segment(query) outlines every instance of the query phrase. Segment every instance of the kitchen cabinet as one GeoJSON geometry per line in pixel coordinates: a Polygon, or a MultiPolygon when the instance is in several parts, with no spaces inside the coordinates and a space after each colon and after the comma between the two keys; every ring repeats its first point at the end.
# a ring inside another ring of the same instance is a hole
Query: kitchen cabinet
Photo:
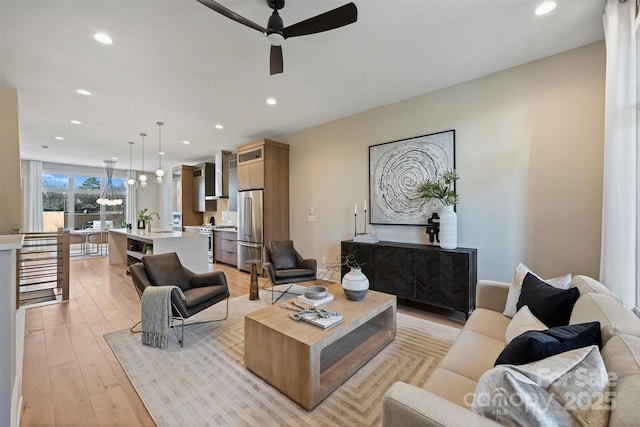
{"type": "Polygon", "coordinates": [[[215,262],[220,262],[234,266],[237,266],[237,231],[214,231],[214,256],[215,262]]]}
{"type": "Polygon", "coordinates": [[[238,158],[238,191],[260,189],[264,189],[264,146],[258,145],[239,149],[237,154],[238,158]]]}
{"type": "MultiPolygon", "coordinates": [[[[374,244],[346,241],[341,241],[341,256],[352,255],[361,266],[362,272],[369,278],[370,289],[396,295],[400,298],[462,312],[467,316],[475,309],[475,294],[477,278],[477,249],[471,248],[442,249],[436,246],[382,241],[374,244]]],[[[347,266],[342,266],[342,277],[350,270],[347,266]]]]}
{"type": "Polygon", "coordinates": [[[264,194],[263,219],[263,242],[289,240],[289,145],[275,141],[263,139],[238,147],[237,152],[237,181],[238,191],[262,189],[264,194]]]}
{"type": "Polygon", "coordinates": [[[182,165],[172,168],[172,204],[173,212],[182,212],[182,226],[201,225],[203,221],[202,213],[192,210],[193,186],[193,166],[182,165]]]}

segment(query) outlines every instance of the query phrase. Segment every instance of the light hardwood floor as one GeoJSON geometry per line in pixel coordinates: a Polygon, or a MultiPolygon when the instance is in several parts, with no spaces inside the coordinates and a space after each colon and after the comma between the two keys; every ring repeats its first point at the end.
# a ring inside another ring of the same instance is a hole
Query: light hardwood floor
{"type": "MultiPolygon", "coordinates": [[[[27,427],[40,426],[123,426],[130,427],[155,425],[122,368],[103,337],[105,333],[129,328],[140,319],[140,301],[123,266],[109,266],[106,258],[71,261],[70,301],[27,309],[23,375],[23,407],[21,426],[27,427]]],[[[213,270],[225,272],[232,297],[249,294],[249,275],[234,268],[215,263],[213,270]]],[[[414,309],[399,307],[397,311],[458,327],[459,323],[450,319],[446,314],[438,315],[414,309]]],[[[265,282],[266,278],[259,278],[260,288],[265,282]]]]}

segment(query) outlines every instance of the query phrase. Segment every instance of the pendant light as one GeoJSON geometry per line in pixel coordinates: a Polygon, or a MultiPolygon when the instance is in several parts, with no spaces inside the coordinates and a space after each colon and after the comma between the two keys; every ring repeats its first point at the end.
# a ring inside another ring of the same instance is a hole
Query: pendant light
{"type": "Polygon", "coordinates": [[[130,141],[128,143],[130,147],[130,164],[128,174],[127,185],[134,188],[134,189],[138,187],[138,183],[134,176],[133,170],[132,167],[132,149],[134,144],[135,143],[130,141]]]}
{"type": "Polygon", "coordinates": [[[158,168],[155,173],[156,175],[155,182],[159,184],[163,182],[164,171],[162,170],[161,157],[162,159],[161,138],[161,127],[162,127],[164,123],[159,121],[155,123],[157,124],[159,129],[158,138],[159,142],[158,149],[158,168]]]}
{"type": "Polygon", "coordinates": [[[147,135],[144,133],[140,133],[140,134],[142,141],[142,174],[139,176],[140,184],[139,183],[140,188],[145,188],[147,184],[147,177],[145,173],[144,164],[144,139],[147,135]]]}
{"type": "Polygon", "coordinates": [[[120,205],[124,202],[118,196],[112,181],[113,172],[115,167],[116,162],[113,160],[103,160],[106,172],[107,178],[107,182],[105,187],[100,197],[96,202],[101,205],[106,205],[111,206],[120,205]]]}

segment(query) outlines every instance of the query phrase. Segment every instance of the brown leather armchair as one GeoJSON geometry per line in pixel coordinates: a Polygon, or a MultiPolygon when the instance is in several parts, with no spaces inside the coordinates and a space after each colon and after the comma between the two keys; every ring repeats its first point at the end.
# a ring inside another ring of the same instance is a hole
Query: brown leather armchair
{"type": "Polygon", "coordinates": [[[183,292],[185,299],[181,298],[177,290],[173,290],[171,295],[172,309],[172,316],[182,322],[182,333],[179,339],[181,346],[184,342],[184,320],[223,300],[227,300],[225,318],[212,320],[213,321],[224,320],[228,318],[228,304],[229,292],[226,278],[223,272],[212,272],[196,274],[182,266],[176,252],[142,257],[142,262],[130,265],[129,270],[137,293],[141,297],[146,287],[150,286],[177,285],[183,292]]]}
{"type": "Polygon", "coordinates": [[[317,263],[315,259],[305,259],[294,249],[292,241],[271,241],[265,246],[264,261],[264,268],[271,283],[272,299],[272,304],[278,301],[283,295],[288,293],[293,284],[308,281],[315,281],[317,284],[317,263]],[[282,293],[274,302],[274,289],[276,285],[282,285],[289,284],[285,291],[276,291],[282,293]]]}

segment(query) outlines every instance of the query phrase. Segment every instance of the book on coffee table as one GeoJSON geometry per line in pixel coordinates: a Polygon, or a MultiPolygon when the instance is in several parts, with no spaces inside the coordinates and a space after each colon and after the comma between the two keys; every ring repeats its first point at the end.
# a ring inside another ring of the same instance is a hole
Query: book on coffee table
{"type": "Polygon", "coordinates": [[[310,307],[316,307],[323,304],[333,300],[334,298],[333,294],[328,294],[328,295],[320,299],[310,299],[303,296],[298,296],[297,299],[299,303],[306,305],[310,307]]]}
{"type": "Polygon", "coordinates": [[[342,315],[332,316],[328,318],[319,318],[309,319],[302,317],[302,320],[324,329],[327,329],[341,322],[342,322],[343,318],[342,315]]]}

